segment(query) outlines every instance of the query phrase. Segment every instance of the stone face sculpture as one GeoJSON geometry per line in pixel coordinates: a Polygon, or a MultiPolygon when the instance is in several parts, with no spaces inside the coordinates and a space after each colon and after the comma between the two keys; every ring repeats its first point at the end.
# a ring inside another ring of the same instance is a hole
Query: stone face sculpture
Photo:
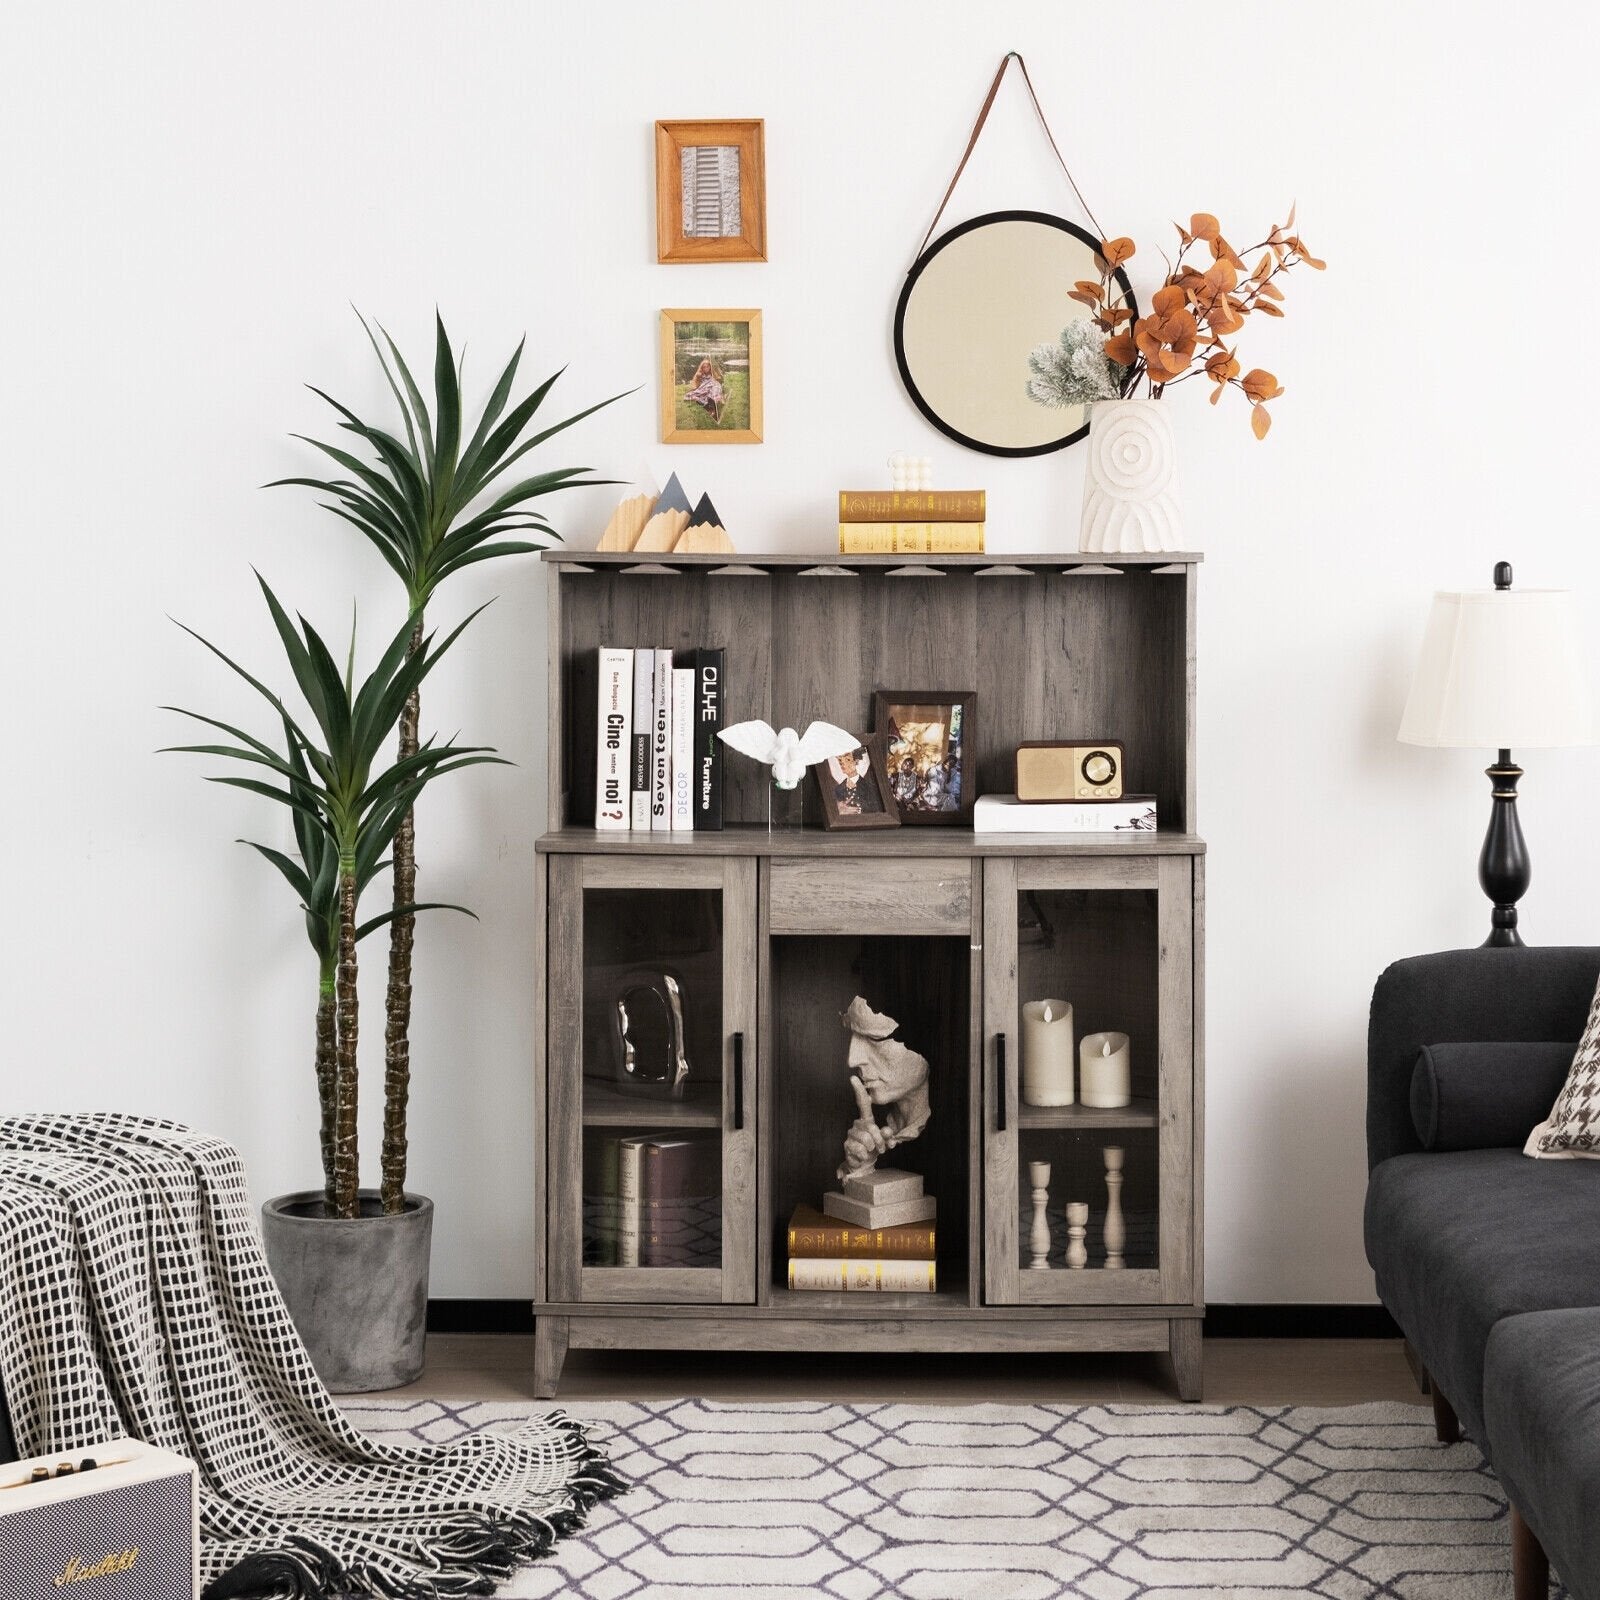
{"type": "Polygon", "coordinates": [[[852,1037],[846,1061],[859,1113],[844,1139],[844,1159],[836,1174],[840,1181],[872,1173],[880,1156],[918,1136],[929,1121],[931,1110],[928,1088],[929,1066],[927,1059],[892,1037],[899,1023],[873,1010],[862,997],[856,996],[841,1020],[852,1037]],[[887,1121],[879,1126],[875,1113],[877,1107],[887,1107],[887,1121]]]}

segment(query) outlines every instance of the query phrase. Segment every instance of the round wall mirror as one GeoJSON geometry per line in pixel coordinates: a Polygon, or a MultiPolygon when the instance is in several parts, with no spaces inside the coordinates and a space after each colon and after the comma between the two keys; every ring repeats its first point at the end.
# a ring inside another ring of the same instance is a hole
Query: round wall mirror
{"type": "MultiPolygon", "coordinates": [[[[1083,229],[1059,217],[1032,211],[1005,211],[981,215],[946,232],[925,250],[908,275],[895,315],[895,355],[908,393],[926,418],[949,437],[974,450],[1007,457],[1042,454],[1069,446],[1087,433],[1087,409],[1047,407],[1028,396],[1028,356],[1039,345],[1056,343],[1068,322],[1089,316],[1088,309],[1067,297],[1076,280],[1099,278],[1098,241],[1083,229]]],[[[1131,290],[1120,268],[1114,277],[1132,305],[1131,290]]]]}

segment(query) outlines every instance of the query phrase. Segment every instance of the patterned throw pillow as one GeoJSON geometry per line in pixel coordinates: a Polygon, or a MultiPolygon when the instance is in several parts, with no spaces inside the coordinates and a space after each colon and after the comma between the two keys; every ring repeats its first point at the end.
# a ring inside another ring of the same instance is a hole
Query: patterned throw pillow
{"type": "Polygon", "coordinates": [[[1526,1155],[1538,1158],[1569,1159],[1581,1158],[1600,1159],[1600,984],[1596,987],[1586,1027],[1571,1064],[1565,1084],[1558,1095],[1547,1119],[1533,1129],[1523,1150],[1526,1155]]]}

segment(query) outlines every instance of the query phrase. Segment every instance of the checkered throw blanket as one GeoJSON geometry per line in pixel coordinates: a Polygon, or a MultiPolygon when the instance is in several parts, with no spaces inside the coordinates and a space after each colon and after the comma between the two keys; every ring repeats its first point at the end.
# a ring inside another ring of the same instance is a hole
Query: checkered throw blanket
{"type": "Polygon", "coordinates": [[[578,1425],[558,1412],[515,1435],[480,1435],[440,1449],[375,1444],[351,1426],[318,1379],[277,1289],[259,1243],[240,1158],[230,1146],[163,1121],[108,1115],[0,1118],[0,1377],[21,1455],[72,1453],[127,1436],[191,1457],[199,1465],[205,1600],[321,1600],[353,1593],[402,1600],[490,1593],[519,1566],[538,1558],[621,1483],[578,1425]]]}

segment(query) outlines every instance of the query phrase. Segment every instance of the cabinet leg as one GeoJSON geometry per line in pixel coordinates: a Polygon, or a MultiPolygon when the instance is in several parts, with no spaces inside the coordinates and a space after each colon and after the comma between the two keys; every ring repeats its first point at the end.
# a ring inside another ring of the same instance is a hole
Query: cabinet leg
{"type": "Polygon", "coordinates": [[[1537,1537],[1523,1519],[1514,1504],[1510,1509],[1513,1567],[1513,1600],[1546,1600],[1550,1576],[1548,1559],[1537,1537]]]}
{"type": "Polygon", "coordinates": [[[1198,1402],[1203,1396],[1203,1350],[1202,1337],[1203,1321],[1200,1317],[1169,1320],[1169,1346],[1179,1398],[1187,1402],[1198,1402]]]}
{"type": "Polygon", "coordinates": [[[1460,1441],[1462,1437],[1460,1424],[1453,1407],[1434,1381],[1431,1385],[1431,1394],[1437,1440],[1445,1444],[1452,1444],[1460,1441]]]}
{"type": "Polygon", "coordinates": [[[570,1318],[539,1315],[536,1320],[535,1339],[535,1369],[534,1378],[535,1396],[540,1399],[555,1398],[568,1346],[570,1318]]]}

